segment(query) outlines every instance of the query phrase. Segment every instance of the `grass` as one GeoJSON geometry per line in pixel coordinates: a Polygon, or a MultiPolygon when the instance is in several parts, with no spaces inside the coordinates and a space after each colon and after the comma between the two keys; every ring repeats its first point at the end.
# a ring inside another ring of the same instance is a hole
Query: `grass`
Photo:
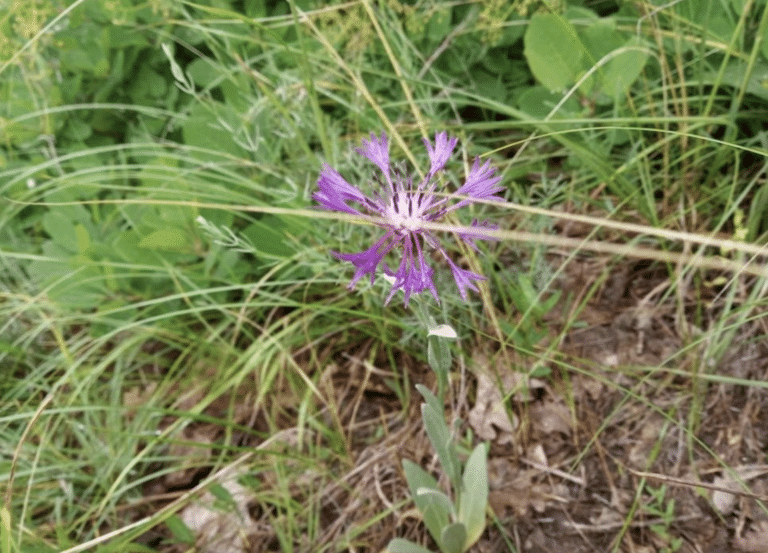
{"type": "MultiPolygon", "coordinates": [[[[371,131],[391,136],[393,155],[424,171],[427,160],[419,140],[445,128],[461,140],[450,166],[458,183],[476,155],[490,158],[502,176],[507,202],[475,206],[470,218],[492,218],[499,241],[457,254],[489,280],[465,303],[438,269],[442,305],[417,297],[415,305],[458,331],[446,404],[450,421],[464,421],[478,402],[477,371],[493,367],[504,402],[493,406],[517,422],[508,442],[490,438],[491,507],[477,550],[523,551],[526,541],[545,550],[682,551],[681,538],[721,533],[724,548],[759,543],[766,512],[763,479],[744,475],[744,466],[764,464],[766,397],[765,141],[766,97],[761,81],[768,10],[762,1],[720,18],[708,16],[715,3],[620,6],[610,28],[597,25],[583,6],[562,16],[599,51],[636,35],[647,58],[643,71],[614,98],[595,92],[612,65],[587,49],[564,94],[537,85],[521,49],[534,11],[509,13],[499,4],[356,2],[334,5],[294,1],[284,3],[103,2],[12,6],[0,17],[4,111],[0,115],[0,321],[1,551],[379,551],[397,536],[434,547],[409,497],[400,462],[409,458],[442,479],[422,427],[414,385],[438,386],[427,364],[427,340],[414,309],[382,304],[389,286],[380,279],[346,290],[352,271],[329,251],[357,252],[370,245],[371,226],[309,207],[323,161],[354,182],[368,182],[373,170],[353,150],[371,131]],[[700,484],[754,491],[726,510],[700,484]]],[[[476,427],[456,423],[459,450],[467,452],[479,441],[476,427]]]]}

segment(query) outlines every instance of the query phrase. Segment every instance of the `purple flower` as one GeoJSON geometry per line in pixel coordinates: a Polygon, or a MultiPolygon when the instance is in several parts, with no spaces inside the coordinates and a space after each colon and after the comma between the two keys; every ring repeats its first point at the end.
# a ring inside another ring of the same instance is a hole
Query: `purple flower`
{"type": "MultiPolygon", "coordinates": [[[[370,215],[384,220],[378,224],[386,232],[372,247],[359,253],[347,254],[333,253],[337,258],[351,262],[356,270],[348,288],[352,289],[363,276],[370,275],[372,284],[376,270],[381,264],[383,272],[394,281],[386,302],[390,301],[398,289],[403,289],[406,307],[411,295],[428,290],[439,303],[438,295],[432,278],[434,271],[427,262],[427,251],[435,250],[446,259],[462,298],[467,300],[467,289],[478,291],[475,281],[484,280],[483,276],[461,268],[452,261],[435,233],[424,228],[424,223],[436,222],[452,211],[478,200],[503,200],[497,194],[504,189],[498,185],[500,178],[487,160],[482,166],[477,158],[464,184],[454,193],[464,198],[450,205],[451,196],[436,193],[440,182],[436,177],[450,157],[457,143],[457,138],[449,138],[445,131],[435,135],[434,147],[428,140],[424,141],[430,160],[430,168],[425,178],[415,185],[412,178],[403,174],[390,164],[388,138],[383,132],[379,139],[372,133],[369,141],[362,140],[362,148],[355,150],[378,166],[384,178],[377,180],[383,188],[367,197],[358,187],[348,183],[336,170],[325,164],[318,180],[319,191],[312,196],[323,208],[355,215],[370,215]],[[384,260],[388,253],[398,251],[402,254],[398,270],[391,270],[384,260]]],[[[487,222],[478,222],[475,218],[470,226],[479,230],[457,230],[456,235],[475,250],[475,240],[488,239],[481,230],[496,227],[487,222]]]]}

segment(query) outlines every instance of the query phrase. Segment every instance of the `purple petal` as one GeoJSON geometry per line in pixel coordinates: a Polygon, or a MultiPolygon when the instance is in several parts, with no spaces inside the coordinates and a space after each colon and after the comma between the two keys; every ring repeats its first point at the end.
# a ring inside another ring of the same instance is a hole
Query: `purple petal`
{"type": "Polygon", "coordinates": [[[435,144],[434,149],[428,139],[422,139],[429,154],[431,164],[429,174],[434,175],[437,171],[441,170],[451,155],[458,139],[454,137],[449,140],[447,133],[444,131],[435,135],[435,144]]]}
{"type": "Polygon", "coordinates": [[[471,223],[471,229],[466,229],[458,232],[459,237],[465,241],[473,250],[478,251],[475,241],[478,240],[498,241],[498,238],[490,236],[480,231],[473,231],[472,229],[496,230],[499,226],[486,221],[479,222],[476,218],[471,223]]]}
{"type": "Polygon", "coordinates": [[[364,275],[370,274],[371,281],[373,285],[376,269],[382,261],[384,257],[400,240],[391,240],[394,232],[390,231],[375,244],[370,248],[361,252],[349,254],[332,253],[339,259],[351,262],[356,268],[353,278],[348,286],[351,290],[364,275]]]}
{"type": "Polygon", "coordinates": [[[311,197],[326,209],[340,211],[358,215],[361,213],[357,210],[346,203],[352,201],[365,205],[368,201],[364,194],[356,187],[350,184],[336,171],[326,164],[323,169],[318,180],[318,186],[319,190],[311,197]]]}
{"type": "Polygon", "coordinates": [[[483,276],[461,268],[456,265],[450,258],[446,256],[448,263],[453,274],[454,279],[459,290],[461,296],[466,302],[467,298],[467,287],[475,292],[479,292],[473,281],[487,280],[483,276]]]}
{"type": "Polygon", "coordinates": [[[378,140],[374,133],[371,133],[371,141],[362,140],[363,149],[356,149],[356,152],[366,157],[380,168],[383,174],[389,179],[390,170],[390,166],[388,144],[388,139],[385,133],[382,132],[381,136],[378,140]]]}
{"type": "MultiPolygon", "coordinates": [[[[464,185],[459,188],[456,192],[457,195],[469,196],[476,199],[493,200],[503,201],[503,198],[495,195],[505,189],[497,185],[501,178],[500,176],[495,176],[495,168],[490,167],[490,161],[486,161],[481,167],[479,158],[476,158],[464,185]]],[[[472,200],[462,200],[451,208],[456,209],[472,202],[472,200]]]]}
{"type": "Polygon", "coordinates": [[[426,262],[420,244],[416,238],[412,241],[407,239],[404,243],[404,254],[397,272],[393,273],[385,267],[385,272],[391,276],[396,277],[386,301],[385,305],[390,301],[398,289],[402,289],[405,295],[404,304],[407,308],[411,295],[429,289],[435,299],[439,303],[437,291],[432,278],[434,271],[426,262]],[[417,254],[413,252],[413,242],[416,246],[417,254]]]}

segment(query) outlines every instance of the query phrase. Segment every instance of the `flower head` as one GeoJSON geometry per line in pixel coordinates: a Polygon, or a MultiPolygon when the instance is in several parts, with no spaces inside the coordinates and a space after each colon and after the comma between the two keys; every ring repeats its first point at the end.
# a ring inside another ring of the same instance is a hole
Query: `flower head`
{"type": "MultiPolygon", "coordinates": [[[[439,303],[437,291],[432,278],[434,270],[427,262],[427,251],[435,250],[446,259],[462,298],[467,300],[467,289],[478,291],[474,281],[485,280],[483,276],[461,268],[452,261],[437,236],[424,227],[425,223],[437,222],[450,212],[478,200],[503,200],[497,194],[504,189],[498,185],[500,179],[488,161],[481,165],[479,159],[475,160],[464,184],[455,191],[456,195],[465,197],[450,205],[451,197],[436,193],[440,181],[435,177],[443,168],[450,157],[457,143],[457,138],[449,138],[446,132],[436,134],[434,143],[424,140],[430,160],[430,167],[426,177],[415,184],[412,178],[403,174],[390,164],[388,138],[383,132],[379,138],[372,133],[369,140],[362,140],[362,148],[355,150],[379,167],[383,177],[382,189],[367,196],[357,187],[349,183],[334,169],[325,164],[318,180],[318,190],[312,197],[325,209],[359,215],[373,215],[383,220],[378,225],[386,232],[372,247],[359,253],[347,254],[333,253],[337,258],[351,262],[356,270],[348,288],[352,289],[363,276],[370,275],[372,283],[379,265],[392,282],[392,288],[385,302],[390,301],[399,288],[404,291],[406,307],[411,295],[428,290],[439,303]],[[385,256],[397,249],[402,255],[399,267],[394,271],[384,262],[385,256]]],[[[475,220],[471,224],[478,232],[466,229],[455,234],[475,250],[474,240],[487,238],[481,229],[496,228],[488,222],[475,220]]]]}

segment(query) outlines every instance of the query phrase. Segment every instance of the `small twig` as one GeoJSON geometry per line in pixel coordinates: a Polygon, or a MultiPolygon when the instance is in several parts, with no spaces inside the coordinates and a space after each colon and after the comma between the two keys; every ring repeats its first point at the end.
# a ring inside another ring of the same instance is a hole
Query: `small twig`
{"type": "Polygon", "coordinates": [[[520,458],[524,463],[534,468],[559,477],[572,482],[582,487],[586,486],[585,482],[582,478],[571,475],[563,471],[556,469],[547,466],[525,458],[520,458]]]}
{"type": "MultiPolygon", "coordinates": [[[[624,527],[625,523],[623,520],[613,523],[599,524],[563,523],[564,525],[577,531],[594,533],[599,532],[610,532],[624,527]]],[[[635,528],[667,524],[669,521],[659,518],[645,520],[632,522],[628,527],[635,528]]],[[[674,522],[680,522],[704,518],[704,515],[686,515],[674,518],[674,522]]]]}
{"type": "Polygon", "coordinates": [[[747,491],[734,489],[705,482],[696,482],[689,480],[672,477],[662,474],[643,472],[634,470],[628,467],[624,467],[630,472],[638,477],[645,478],[666,483],[670,485],[677,486],[695,488],[703,488],[711,490],[754,499],[761,501],[768,502],[768,496],[747,491]]]}
{"type": "Polygon", "coordinates": [[[400,517],[400,512],[395,507],[391,501],[387,498],[382,489],[380,480],[379,471],[380,473],[378,461],[374,466],[374,482],[376,491],[379,498],[386,507],[399,519],[400,517]]]}

